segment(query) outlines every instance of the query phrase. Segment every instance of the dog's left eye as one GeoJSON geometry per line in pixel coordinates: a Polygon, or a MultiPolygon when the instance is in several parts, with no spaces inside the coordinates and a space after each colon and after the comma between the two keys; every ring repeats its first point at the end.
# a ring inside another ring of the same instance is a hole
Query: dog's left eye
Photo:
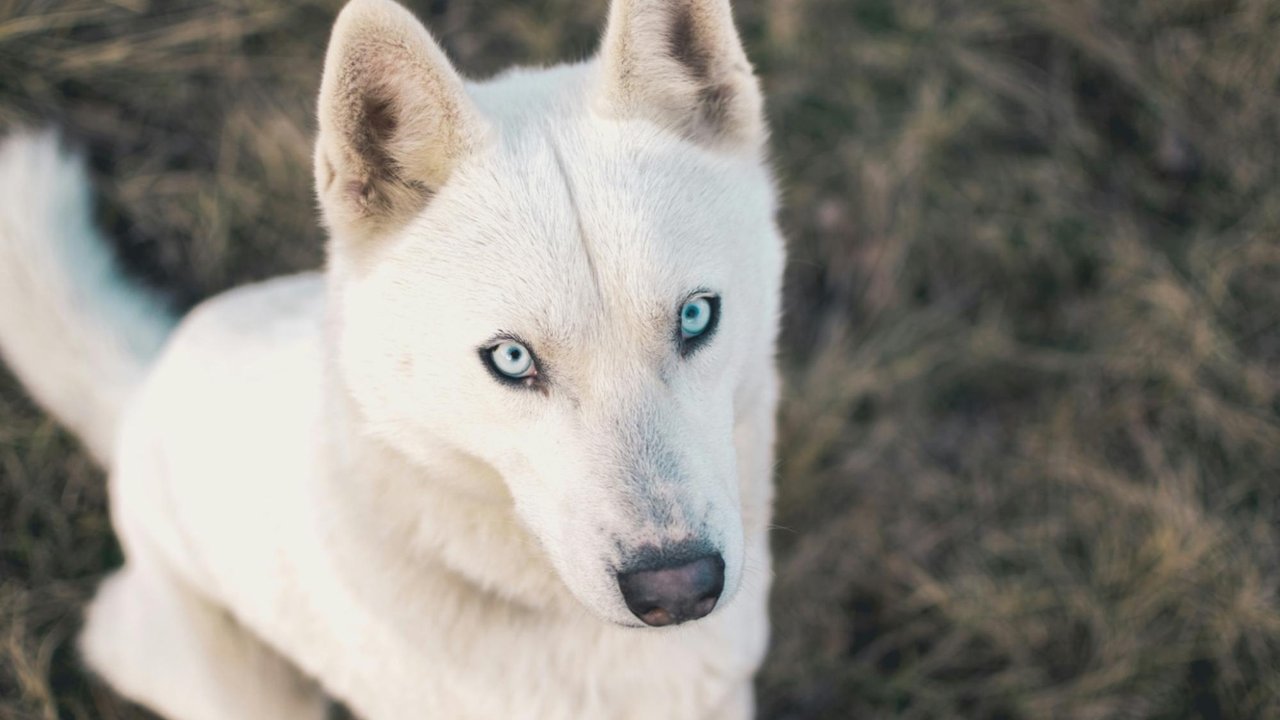
{"type": "Polygon", "coordinates": [[[720,300],[718,296],[711,294],[700,294],[687,299],[679,311],[679,336],[682,355],[688,355],[712,335],[718,322],[720,300]]]}
{"type": "Polygon", "coordinates": [[[497,344],[481,351],[482,358],[495,377],[506,382],[529,384],[537,377],[537,366],[532,352],[523,344],[514,340],[503,340],[497,344]]]}

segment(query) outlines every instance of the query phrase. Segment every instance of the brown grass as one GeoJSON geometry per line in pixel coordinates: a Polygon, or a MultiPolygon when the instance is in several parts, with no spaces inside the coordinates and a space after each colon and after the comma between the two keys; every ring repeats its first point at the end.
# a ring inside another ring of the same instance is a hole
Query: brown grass
{"type": "MultiPolygon", "coordinates": [[[[789,388],[782,411],[773,650],[759,683],[762,715],[775,718],[1067,718],[1280,717],[1280,41],[1280,2],[1264,0],[740,0],[738,19],[769,92],[791,249],[783,359],[789,388]]],[[[333,2],[86,0],[0,0],[0,124],[59,122],[93,157],[104,217],[131,266],[185,304],[253,278],[318,264],[322,251],[309,186],[311,104],[333,2]]],[[[120,560],[103,511],[102,476],[7,376],[0,381],[0,718],[140,718],[80,673],[70,648],[78,611],[100,574],[120,560]]],[[[466,71],[483,76],[513,61],[542,63],[590,53],[604,8],[599,0],[413,2],[466,71]]]]}

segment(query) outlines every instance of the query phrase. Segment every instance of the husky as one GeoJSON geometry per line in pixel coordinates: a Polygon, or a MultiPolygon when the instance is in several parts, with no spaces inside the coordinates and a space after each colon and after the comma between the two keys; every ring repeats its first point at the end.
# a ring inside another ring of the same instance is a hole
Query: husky
{"type": "Polygon", "coordinates": [[[779,387],[774,358],[784,253],[768,162],[761,92],[735,29],[728,0],[613,0],[598,56],[581,64],[509,71],[486,82],[464,81],[415,15],[391,0],[352,0],[336,18],[322,73],[313,173],[329,250],[324,270],[233,289],[176,318],[154,294],[126,278],[93,223],[85,166],[50,133],[22,132],[0,142],[0,345],[7,362],[36,400],[64,422],[110,471],[110,512],[126,558],[88,605],[79,647],[87,666],[122,695],[174,720],[321,719],[335,700],[366,720],[421,718],[747,718],[754,713],[753,677],[767,649],[774,416],[779,387]]]}

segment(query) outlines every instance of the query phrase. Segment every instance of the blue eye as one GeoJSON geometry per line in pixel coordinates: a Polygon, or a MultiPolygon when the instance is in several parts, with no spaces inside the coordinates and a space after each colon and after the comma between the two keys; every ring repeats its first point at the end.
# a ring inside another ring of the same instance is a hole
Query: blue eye
{"type": "Polygon", "coordinates": [[[688,357],[708,341],[715,332],[720,311],[720,297],[712,293],[704,292],[688,298],[681,307],[679,313],[679,327],[678,342],[680,354],[684,357],[688,357]]]}
{"type": "Polygon", "coordinates": [[[710,324],[713,314],[713,308],[710,299],[705,296],[699,296],[691,299],[685,303],[680,312],[680,322],[682,338],[687,339],[699,336],[705,332],[710,324]]]}
{"type": "Polygon", "coordinates": [[[536,374],[532,353],[522,344],[515,341],[508,340],[500,343],[488,351],[489,360],[492,367],[500,374],[512,379],[520,379],[532,377],[536,374]]]}

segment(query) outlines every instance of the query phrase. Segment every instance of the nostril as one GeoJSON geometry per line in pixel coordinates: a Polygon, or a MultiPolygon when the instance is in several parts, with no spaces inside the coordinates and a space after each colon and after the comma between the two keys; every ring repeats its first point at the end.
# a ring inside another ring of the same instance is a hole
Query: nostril
{"type": "Polygon", "coordinates": [[[670,612],[662,608],[652,608],[642,613],[638,613],[638,617],[648,625],[657,627],[669,625],[673,623],[674,619],[670,612]]]}
{"type": "Polygon", "coordinates": [[[686,562],[619,573],[618,582],[628,608],[648,626],[661,626],[675,624],[704,617],[714,610],[723,589],[724,579],[724,561],[719,553],[705,555],[686,562]]]}
{"type": "Polygon", "coordinates": [[[709,595],[702,598],[695,604],[693,617],[700,618],[709,614],[714,608],[718,602],[719,592],[714,595],[709,595]]]}

